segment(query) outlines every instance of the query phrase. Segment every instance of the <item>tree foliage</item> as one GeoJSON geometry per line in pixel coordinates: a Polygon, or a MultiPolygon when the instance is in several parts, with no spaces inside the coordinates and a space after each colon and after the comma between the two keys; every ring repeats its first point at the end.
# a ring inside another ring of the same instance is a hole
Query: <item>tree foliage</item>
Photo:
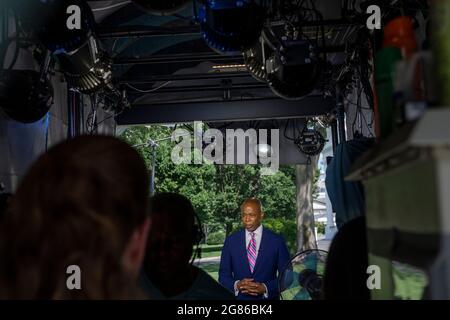
{"type": "MultiPolygon", "coordinates": [[[[171,160],[171,152],[175,143],[168,139],[158,143],[156,160],[155,181],[155,192],[175,192],[183,194],[189,198],[203,223],[205,233],[224,231],[228,235],[236,225],[240,224],[240,205],[246,198],[255,197],[259,198],[263,204],[263,209],[267,218],[287,219],[295,222],[296,209],[295,166],[282,166],[277,174],[269,176],[261,176],[259,165],[248,165],[174,164],[171,160]]],[[[143,127],[130,127],[120,137],[131,145],[142,145],[136,148],[142,155],[150,171],[152,161],[151,148],[145,145],[150,139],[155,140],[170,137],[174,128],[156,125],[143,127]]]]}

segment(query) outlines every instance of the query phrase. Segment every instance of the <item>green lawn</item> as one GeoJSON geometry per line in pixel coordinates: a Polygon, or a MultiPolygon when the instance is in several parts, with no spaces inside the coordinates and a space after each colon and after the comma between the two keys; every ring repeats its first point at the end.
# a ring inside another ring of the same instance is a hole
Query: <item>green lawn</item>
{"type": "Polygon", "coordinates": [[[201,268],[205,271],[212,277],[217,281],[218,281],[218,276],[219,264],[208,264],[206,265],[202,265],[201,268]]]}
{"type": "Polygon", "coordinates": [[[223,245],[201,245],[202,253],[202,258],[213,257],[220,257],[223,245]]]}
{"type": "Polygon", "coordinates": [[[395,289],[395,296],[397,299],[408,300],[421,300],[423,297],[424,291],[428,284],[428,278],[425,272],[423,271],[407,265],[394,262],[393,265],[393,277],[395,289]]]}

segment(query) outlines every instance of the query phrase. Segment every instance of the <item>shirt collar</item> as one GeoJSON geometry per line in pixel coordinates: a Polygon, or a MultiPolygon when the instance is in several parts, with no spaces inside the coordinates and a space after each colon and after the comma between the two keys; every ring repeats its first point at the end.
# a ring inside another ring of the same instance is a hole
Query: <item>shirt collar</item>
{"type": "MultiPolygon", "coordinates": [[[[255,234],[255,236],[261,236],[263,229],[262,223],[255,231],[253,231],[255,234]]],[[[250,236],[251,236],[251,232],[246,229],[246,234],[250,236]]]]}

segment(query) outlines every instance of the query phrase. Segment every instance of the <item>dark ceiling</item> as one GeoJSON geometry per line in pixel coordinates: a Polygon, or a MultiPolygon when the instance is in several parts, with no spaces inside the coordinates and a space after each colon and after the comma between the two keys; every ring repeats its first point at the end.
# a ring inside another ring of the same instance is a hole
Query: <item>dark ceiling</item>
{"type": "MultiPolygon", "coordinates": [[[[98,26],[97,33],[105,48],[113,58],[115,80],[126,86],[133,108],[133,112],[125,112],[117,118],[119,124],[162,122],[172,119],[173,111],[184,112],[176,120],[189,120],[193,117],[203,117],[194,120],[233,120],[251,118],[267,119],[272,118],[301,117],[323,112],[331,108],[330,101],[323,99],[315,92],[301,101],[283,101],[272,93],[268,86],[254,79],[242,65],[243,59],[241,54],[221,55],[208,47],[202,37],[199,26],[194,22],[194,8],[190,5],[176,15],[168,16],[158,16],[149,14],[138,9],[133,3],[122,0],[113,1],[88,1],[94,12],[98,26]],[[214,103],[219,108],[223,107],[233,112],[227,117],[225,112],[211,112],[201,115],[207,109],[204,105],[214,103]],[[250,107],[246,113],[241,101],[253,101],[253,105],[269,104],[258,113],[250,107]],[[281,112],[267,111],[271,108],[279,109],[281,112]],[[200,103],[203,111],[195,110],[200,103]],[[220,68],[224,65],[237,67],[220,68]],[[318,98],[323,100],[322,106],[318,98]],[[172,110],[169,114],[164,110],[172,110]],[[244,112],[238,116],[239,110],[244,112]]],[[[319,49],[327,54],[327,60],[332,64],[339,64],[343,62],[345,45],[356,28],[340,18],[339,1],[318,1],[318,8],[324,16],[326,40],[325,46],[319,49]]]]}

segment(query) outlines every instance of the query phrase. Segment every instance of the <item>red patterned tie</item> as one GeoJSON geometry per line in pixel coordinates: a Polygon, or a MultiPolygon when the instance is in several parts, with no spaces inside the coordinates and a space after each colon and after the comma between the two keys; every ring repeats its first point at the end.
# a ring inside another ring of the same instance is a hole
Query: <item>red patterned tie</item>
{"type": "Polygon", "coordinates": [[[256,259],[256,241],[255,234],[253,231],[251,234],[251,239],[247,249],[247,255],[251,273],[253,273],[255,267],[256,259]]]}

